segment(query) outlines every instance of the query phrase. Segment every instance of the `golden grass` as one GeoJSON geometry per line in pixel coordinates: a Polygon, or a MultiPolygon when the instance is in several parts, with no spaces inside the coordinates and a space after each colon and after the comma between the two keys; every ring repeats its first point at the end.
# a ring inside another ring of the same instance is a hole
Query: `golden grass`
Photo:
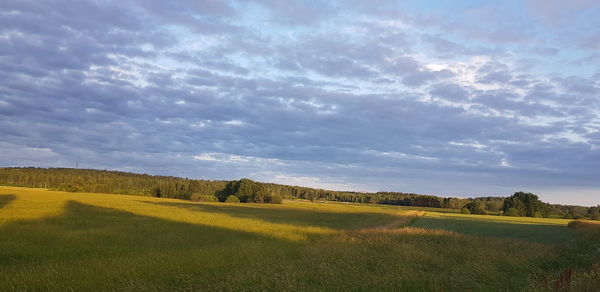
{"type": "Polygon", "coordinates": [[[552,225],[567,226],[572,220],[568,219],[546,218],[520,217],[501,216],[493,215],[479,215],[463,214],[451,213],[431,212],[427,212],[426,215],[428,217],[458,219],[470,220],[483,221],[498,222],[516,224],[523,224],[546,225],[552,225]]]}
{"type": "MultiPolygon", "coordinates": [[[[0,192],[13,194],[17,198],[2,209],[0,219],[0,225],[20,220],[29,220],[61,216],[65,206],[69,201],[118,210],[138,215],[179,222],[223,228],[237,231],[250,232],[282,239],[293,240],[306,240],[308,236],[315,235],[333,234],[341,230],[322,226],[298,225],[283,223],[276,223],[254,218],[245,218],[218,211],[203,212],[202,205],[218,207],[223,206],[229,207],[233,205],[221,203],[200,203],[171,199],[134,196],[91,193],[73,193],[47,190],[34,188],[7,187],[1,186],[0,192]]],[[[396,217],[413,216],[413,211],[392,211],[370,206],[355,206],[347,207],[339,205],[321,205],[309,203],[286,201],[285,205],[245,204],[235,204],[235,208],[239,209],[270,210],[292,211],[297,210],[325,211],[329,213],[344,213],[349,214],[356,213],[367,214],[371,213],[388,214],[396,217]]],[[[395,220],[391,216],[389,220],[395,220]]]]}

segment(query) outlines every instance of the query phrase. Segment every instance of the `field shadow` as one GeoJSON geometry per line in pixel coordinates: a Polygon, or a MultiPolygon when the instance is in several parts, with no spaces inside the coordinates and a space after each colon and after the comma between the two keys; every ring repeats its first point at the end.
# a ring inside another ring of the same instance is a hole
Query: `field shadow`
{"type": "Polygon", "coordinates": [[[563,244],[568,242],[573,239],[573,231],[565,226],[561,226],[540,224],[518,224],[502,222],[478,221],[474,220],[450,218],[436,218],[424,216],[426,217],[420,217],[413,223],[412,227],[431,229],[439,229],[446,230],[468,235],[499,237],[524,240],[532,242],[552,244],[563,244]]]}
{"type": "Polygon", "coordinates": [[[1,194],[0,197],[0,209],[3,208],[8,205],[17,198],[16,197],[16,196],[12,194],[1,194]]]}
{"type": "Polygon", "coordinates": [[[272,223],[283,224],[288,224],[306,227],[310,226],[315,227],[322,227],[334,229],[345,230],[355,229],[369,227],[386,224],[398,220],[399,216],[389,214],[366,212],[329,212],[322,210],[314,210],[287,208],[266,208],[237,204],[232,206],[211,204],[201,204],[166,202],[160,202],[140,201],[140,202],[168,207],[173,207],[180,208],[195,212],[202,212],[222,214],[243,219],[254,219],[272,223]]]}

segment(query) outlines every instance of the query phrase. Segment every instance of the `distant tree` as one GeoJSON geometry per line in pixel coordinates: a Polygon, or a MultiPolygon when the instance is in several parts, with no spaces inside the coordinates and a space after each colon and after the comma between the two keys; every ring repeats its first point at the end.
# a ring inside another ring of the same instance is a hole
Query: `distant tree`
{"type": "Polygon", "coordinates": [[[579,206],[563,206],[562,210],[565,210],[565,217],[568,217],[574,219],[583,219],[586,217],[590,218],[590,212],[589,208],[587,208],[579,206]]]}
{"type": "Polygon", "coordinates": [[[239,185],[239,181],[229,181],[224,187],[223,189],[216,191],[215,195],[219,198],[219,201],[225,201],[227,197],[231,195],[235,195],[237,189],[239,185]]]}
{"type": "Polygon", "coordinates": [[[74,190],[74,192],[82,192],[86,191],[86,186],[87,188],[88,184],[81,176],[77,176],[72,182],[71,185],[73,186],[74,190]]]}
{"type": "Polygon", "coordinates": [[[155,187],[152,189],[152,193],[151,193],[153,197],[155,197],[160,198],[162,195],[161,189],[159,187],[155,187]]]}
{"type": "Polygon", "coordinates": [[[238,197],[234,195],[229,195],[225,200],[226,203],[240,203],[240,201],[238,197]]]}
{"type": "Polygon", "coordinates": [[[457,209],[462,209],[465,205],[469,203],[469,201],[465,199],[453,198],[445,198],[444,201],[444,208],[457,209]]]}
{"type": "Polygon", "coordinates": [[[468,208],[464,207],[461,209],[461,213],[464,214],[471,214],[470,210],[468,208]]]}
{"type": "Polygon", "coordinates": [[[492,212],[498,212],[502,210],[503,206],[503,200],[500,198],[493,198],[495,199],[488,200],[484,203],[486,204],[485,209],[492,212]]]}
{"type": "Polygon", "coordinates": [[[592,220],[600,220],[600,205],[597,206],[588,208],[588,217],[592,220]]]}
{"type": "Polygon", "coordinates": [[[270,199],[270,194],[263,190],[260,190],[256,192],[253,197],[253,202],[258,203],[269,203],[270,199]]]}
{"type": "Polygon", "coordinates": [[[516,217],[521,216],[519,212],[516,208],[510,208],[503,212],[505,216],[509,216],[516,217]]]}
{"type": "MultiPolygon", "coordinates": [[[[253,201],[257,191],[261,190],[269,195],[264,198],[265,202],[273,200],[272,195],[276,194],[286,199],[294,198],[316,200],[327,200],[345,202],[366,202],[397,205],[461,209],[472,200],[453,198],[443,198],[436,196],[397,192],[383,192],[371,193],[323,190],[305,187],[253,182],[247,179],[233,181],[199,180],[168,176],[141,174],[104,170],[57,168],[10,167],[0,167],[0,184],[9,185],[45,188],[75,192],[92,192],[137,195],[185,199],[189,200],[194,193],[217,196],[220,201],[226,201],[228,196],[235,195],[246,201],[253,201]]],[[[523,200],[516,198],[497,198],[488,197],[474,199],[486,202],[486,210],[496,212],[497,207],[501,201],[504,215],[509,215],[508,209],[513,208],[517,211],[518,216],[534,216],[538,210],[543,216],[578,218],[600,219],[597,207],[568,206],[564,205],[549,205],[537,200],[523,200]]]]}
{"type": "Polygon", "coordinates": [[[474,214],[485,215],[487,214],[487,211],[485,209],[485,203],[484,201],[476,200],[475,201],[469,202],[464,208],[468,209],[470,212],[470,214],[474,214]]]}
{"type": "Polygon", "coordinates": [[[305,191],[305,194],[302,196],[306,199],[311,200],[309,201],[314,202],[318,200],[319,198],[318,194],[314,193],[316,192],[309,191],[305,191]]]}
{"type": "Polygon", "coordinates": [[[526,214],[526,208],[524,203],[520,198],[515,196],[511,196],[511,197],[505,199],[503,206],[503,210],[505,215],[510,216],[525,216],[526,214]]]}
{"type": "Polygon", "coordinates": [[[543,217],[547,217],[550,210],[549,205],[540,201],[537,195],[530,193],[520,192],[516,192],[514,195],[504,200],[503,210],[505,214],[508,214],[509,209],[513,208],[518,212],[518,216],[522,216],[533,217],[538,211],[543,217]]]}
{"type": "Polygon", "coordinates": [[[418,195],[413,197],[412,204],[414,206],[429,207],[442,208],[443,206],[443,198],[437,197],[438,196],[424,195],[418,195]]]}
{"type": "Polygon", "coordinates": [[[255,182],[249,179],[244,178],[239,180],[235,193],[235,195],[239,198],[241,202],[251,202],[253,201],[255,196],[260,190],[260,185],[259,185],[255,182]]]}

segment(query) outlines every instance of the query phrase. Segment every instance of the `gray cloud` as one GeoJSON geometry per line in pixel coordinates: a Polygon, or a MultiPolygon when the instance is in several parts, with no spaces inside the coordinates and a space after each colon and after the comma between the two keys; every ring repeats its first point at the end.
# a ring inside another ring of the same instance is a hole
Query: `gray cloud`
{"type": "Polygon", "coordinates": [[[330,1],[305,1],[293,0],[284,2],[275,0],[260,0],[255,1],[267,9],[270,13],[272,20],[276,22],[291,25],[301,25],[318,23],[333,12],[333,7],[329,6],[330,1]]]}
{"type": "MultiPolygon", "coordinates": [[[[411,27],[417,17],[398,24],[389,21],[390,14],[358,5],[347,13],[357,17],[347,19],[332,12],[340,3],[296,2],[286,5],[277,2],[181,1],[164,3],[118,2],[80,2],[76,3],[12,1],[1,4],[0,28],[0,133],[4,138],[0,145],[0,165],[73,166],[76,160],[83,166],[217,179],[248,177],[270,181],[303,181],[308,184],[374,190],[389,189],[418,192],[441,192],[457,195],[466,190],[506,190],[507,186],[575,186],[600,187],[597,182],[600,139],[598,135],[599,84],[594,76],[534,72],[514,64],[521,62],[496,44],[511,41],[509,36],[480,45],[442,38],[411,27]],[[243,13],[256,8],[263,12],[253,15],[243,13]],[[248,24],[253,17],[265,22],[248,24]]],[[[466,28],[447,28],[451,34],[466,28]]]]}
{"type": "Polygon", "coordinates": [[[576,12],[593,8],[598,8],[598,3],[593,0],[575,0],[566,2],[557,0],[529,0],[528,3],[529,8],[546,24],[552,27],[562,26],[568,21],[576,17],[576,12]]]}
{"type": "Polygon", "coordinates": [[[429,93],[433,96],[450,100],[451,101],[465,101],[469,99],[470,92],[465,89],[461,86],[456,84],[448,83],[446,84],[439,84],[433,85],[429,93]]]}

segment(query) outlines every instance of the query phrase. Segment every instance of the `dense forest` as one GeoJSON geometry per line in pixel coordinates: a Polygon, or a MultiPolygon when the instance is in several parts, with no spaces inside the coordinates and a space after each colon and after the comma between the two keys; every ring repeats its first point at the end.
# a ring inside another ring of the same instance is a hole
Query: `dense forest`
{"type": "Polygon", "coordinates": [[[535,194],[519,192],[509,197],[453,198],[398,192],[383,192],[369,193],[325,190],[305,187],[255,182],[246,178],[233,181],[203,180],[103,170],[60,168],[9,167],[0,169],[0,184],[44,188],[73,192],[89,192],[139,195],[202,201],[252,202],[263,203],[281,203],[283,199],[305,199],[315,201],[331,201],[387,204],[407,206],[459,209],[464,213],[475,214],[503,214],[513,216],[547,217],[600,220],[600,206],[593,207],[571,206],[543,203],[535,194]]]}

